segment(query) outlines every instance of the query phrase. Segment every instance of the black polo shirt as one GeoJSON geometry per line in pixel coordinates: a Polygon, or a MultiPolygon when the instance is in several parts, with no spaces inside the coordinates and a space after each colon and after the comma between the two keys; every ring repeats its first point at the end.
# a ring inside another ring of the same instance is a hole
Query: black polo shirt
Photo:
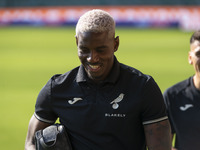
{"type": "Polygon", "coordinates": [[[72,144],[74,150],[134,150],[132,149],[140,150],[144,150],[146,149],[143,125],[156,122],[167,119],[166,115],[164,102],[161,91],[155,82],[150,76],[142,74],[141,72],[131,67],[119,63],[115,57],[115,62],[110,74],[105,81],[97,85],[89,80],[82,65],[62,75],[56,75],[51,78],[41,91],[37,99],[35,110],[35,116],[42,121],[52,123],[59,117],[61,123],[64,124],[69,134],[72,144]]]}
{"type": "Polygon", "coordinates": [[[164,93],[164,97],[167,108],[167,110],[172,129],[172,133],[176,133],[175,147],[179,150],[199,150],[200,148],[200,91],[195,88],[193,81],[193,76],[188,79],[178,83],[167,89],[164,93]]]}

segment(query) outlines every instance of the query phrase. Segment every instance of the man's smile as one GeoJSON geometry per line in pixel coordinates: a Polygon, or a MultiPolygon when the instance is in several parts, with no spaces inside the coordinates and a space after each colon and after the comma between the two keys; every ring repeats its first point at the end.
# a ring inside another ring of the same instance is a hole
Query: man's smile
{"type": "Polygon", "coordinates": [[[90,67],[88,67],[89,71],[96,72],[100,70],[101,66],[99,65],[93,65],[89,64],[88,66],[90,67]]]}

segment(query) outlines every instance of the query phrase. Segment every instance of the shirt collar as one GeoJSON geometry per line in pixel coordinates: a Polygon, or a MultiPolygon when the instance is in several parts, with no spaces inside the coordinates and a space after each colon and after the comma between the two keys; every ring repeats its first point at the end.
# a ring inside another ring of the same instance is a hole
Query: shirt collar
{"type": "MultiPolygon", "coordinates": [[[[103,82],[104,83],[115,83],[117,80],[119,76],[120,72],[120,65],[116,57],[114,55],[114,63],[112,68],[109,74],[103,82]]],[[[89,79],[83,65],[81,64],[78,71],[76,78],[76,81],[79,82],[89,82],[89,79]]]]}

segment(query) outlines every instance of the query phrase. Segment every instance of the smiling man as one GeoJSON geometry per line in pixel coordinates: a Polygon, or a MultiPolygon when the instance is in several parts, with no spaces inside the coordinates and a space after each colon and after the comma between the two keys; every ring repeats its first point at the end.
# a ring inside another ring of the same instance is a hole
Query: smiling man
{"type": "Polygon", "coordinates": [[[30,150],[35,148],[34,134],[38,130],[43,129],[55,123],[58,118],[65,127],[69,135],[73,150],[147,150],[170,150],[171,146],[170,131],[170,127],[168,119],[166,115],[164,102],[161,91],[151,76],[142,73],[136,69],[118,62],[114,54],[118,50],[119,44],[119,37],[115,35],[115,24],[114,19],[106,12],[98,9],[86,12],[79,20],[76,27],[76,42],[78,50],[78,55],[81,65],[76,68],[61,75],[56,75],[51,78],[41,91],[38,96],[35,108],[35,112],[30,121],[26,140],[25,149],[30,150]]]}
{"type": "Polygon", "coordinates": [[[195,73],[195,74],[187,79],[176,84],[169,88],[164,92],[164,96],[167,108],[167,111],[170,119],[172,130],[172,134],[175,138],[175,147],[171,149],[176,150],[176,149],[181,150],[199,150],[200,148],[200,141],[199,143],[200,135],[200,110],[199,112],[200,104],[200,31],[197,31],[191,36],[190,41],[190,50],[188,55],[188,59],[189,63],[193,66],[195,73]]]}

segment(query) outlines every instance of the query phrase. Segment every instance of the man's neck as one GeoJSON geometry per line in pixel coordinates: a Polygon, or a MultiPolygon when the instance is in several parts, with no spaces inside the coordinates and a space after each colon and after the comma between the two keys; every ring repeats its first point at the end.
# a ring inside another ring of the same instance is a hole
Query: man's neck
{"type": "Polygon", "coordinates": [[[200,75],[199,74],[195,74],[194,78],[193,76],[193,81],[195,86],[199,91],[200,89],[200,75]]]}

